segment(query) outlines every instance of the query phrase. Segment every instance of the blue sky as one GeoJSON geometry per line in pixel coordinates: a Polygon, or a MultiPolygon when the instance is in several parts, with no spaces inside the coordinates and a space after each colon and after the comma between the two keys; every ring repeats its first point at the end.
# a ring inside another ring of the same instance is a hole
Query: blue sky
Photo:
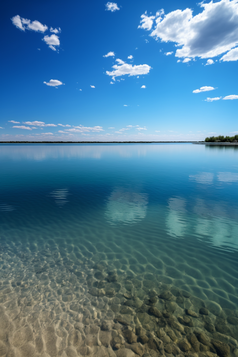
{"type": "Polygon", "coordinates": [[[0,140],[169,140],[203,140],[206,136],[217,135],[233,135],[238,132],[238,83],[237,79],[238,67],[238,0],[226,0],[198,3],[194,1],[161,1],[147,0],[108,2],[99,0],[90,2],[74,1],[10,1],[1,4],[1,79],[0,140]]]}

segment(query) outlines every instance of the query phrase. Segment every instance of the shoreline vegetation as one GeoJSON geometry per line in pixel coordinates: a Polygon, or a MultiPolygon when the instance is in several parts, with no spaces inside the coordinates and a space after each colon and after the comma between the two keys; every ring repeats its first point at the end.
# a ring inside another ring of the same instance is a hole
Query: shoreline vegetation
{"type": "Polygon", "coordinates": [[[226,137],[219,135],[221,136],[213,137],[215,136],[205,138],[205,142],[219,142],[217,143],[221,142],[236,143],[238,142],[238,135],[232,136],[233,137],[226,136],[226,137]]]}

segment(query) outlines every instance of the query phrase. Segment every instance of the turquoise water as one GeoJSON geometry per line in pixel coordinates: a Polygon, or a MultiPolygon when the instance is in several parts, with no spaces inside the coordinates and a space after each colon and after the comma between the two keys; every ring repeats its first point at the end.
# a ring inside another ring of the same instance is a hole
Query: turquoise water
{"type": "MultiPolygon", "coordinates": [[[[99,347],[108,352],[110,343],[87,342],[87,336],[93,336],[93,332],[77,329],[74,324],[100,326],[103,320],[114,321],[119,313],[133,326],[138,317],[144,328],[141,316],[142,312],[129,304],[131,311],[122,312],[129,295],[142,303],[153,292],[158,295],[161,290],[171,291],[179,309],[173,313],[178,317],[182,309],[191,308],[198,313],[202,305],[208,309],[217,333],[237,339],[238,333],[237,324],[229,324],[229,316],[238,317],[238,147],[211,147],[189,144],[90,144],[74,145],[0,144],[0,311],[5,317],[5,326],[12,338],[10,347],[15,353],[44,356],[99,354],[99,347]],[[75,344],[66,341],[76,331],[86,337],[75,344]],[[227,324],[227,332],[221,332],[216,324],[218,318],[227,324]],[[15,336],[20,327],[27,325],[31,332],[25,332],[15,336]],[[181,293],[186,301],[180,302],[181,293]],[[43,342],[37,342],[38,334],[43,342]]],[[[162,297],[156,304],[164,310],[162,297]]]]}

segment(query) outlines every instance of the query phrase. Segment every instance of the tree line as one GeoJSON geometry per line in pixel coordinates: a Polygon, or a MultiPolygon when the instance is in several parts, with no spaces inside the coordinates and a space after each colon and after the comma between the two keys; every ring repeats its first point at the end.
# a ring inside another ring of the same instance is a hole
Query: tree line
{"type": "Polygon", "coordinates": [[[208,136],[205,140],[205,142],[238,142],[238,135],[232,136],[233,137],[227,136],[226,137],[219,135],[221,136],[213,137],[215,136],[209,137],[208,136]]]}

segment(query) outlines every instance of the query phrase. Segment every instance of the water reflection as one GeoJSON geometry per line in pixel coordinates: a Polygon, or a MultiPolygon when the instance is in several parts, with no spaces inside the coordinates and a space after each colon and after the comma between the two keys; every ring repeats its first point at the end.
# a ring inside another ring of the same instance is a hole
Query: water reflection
{"type": "Polygon", "coordinates": [[[50,193],[50,196],[54,198],[55,199],[55,203],[61,208],[68,202],[67,199],[69,193],[68,189],[57,189],[59,190],[55,190],[50,193]]]}
{"type": "Polygon", "coordinates": [[[147,194],[136,192],[123,188],[118,187],[114,189],[109,197],[107,202],[105,215],[107,220],[111,224],[115,224],[119,223],[130,224],[137,222],[145,218],[146,216],[148,202],[148,198],[147,194]]]}
{"type": "Polygon", "coordinates": [[[201,184],[211,184],[213,183],[214,175],[213,173],[207,172],[202,172],[195,175],[189,175],[189,180],[194,181],[201,184]]]}
{"type": "Polygon", "coordinates": [[[4,203],[0,204],[0,211],[5,212],[10,212],[15,210],[16,209],[12,206],[7,204],[2,204],[4,203]]]}
{"type": "Polygon", "coordinates": [[[177,198],[170,198],[168,202],[168,206],[169,210],[166,221],[167,228],[168,232],[171,236],[176,237],[182,238],[185,232],[186,228],[186,200],[180,197],[175,197],[177,198]]]}
{"type": "Polygon", "coordinates": [[[231,183],[234,182],[238,182],[238,173],[226,172],[219,172],[217,175],[217,177],[218,181],[223,182],[231,183]]]}

